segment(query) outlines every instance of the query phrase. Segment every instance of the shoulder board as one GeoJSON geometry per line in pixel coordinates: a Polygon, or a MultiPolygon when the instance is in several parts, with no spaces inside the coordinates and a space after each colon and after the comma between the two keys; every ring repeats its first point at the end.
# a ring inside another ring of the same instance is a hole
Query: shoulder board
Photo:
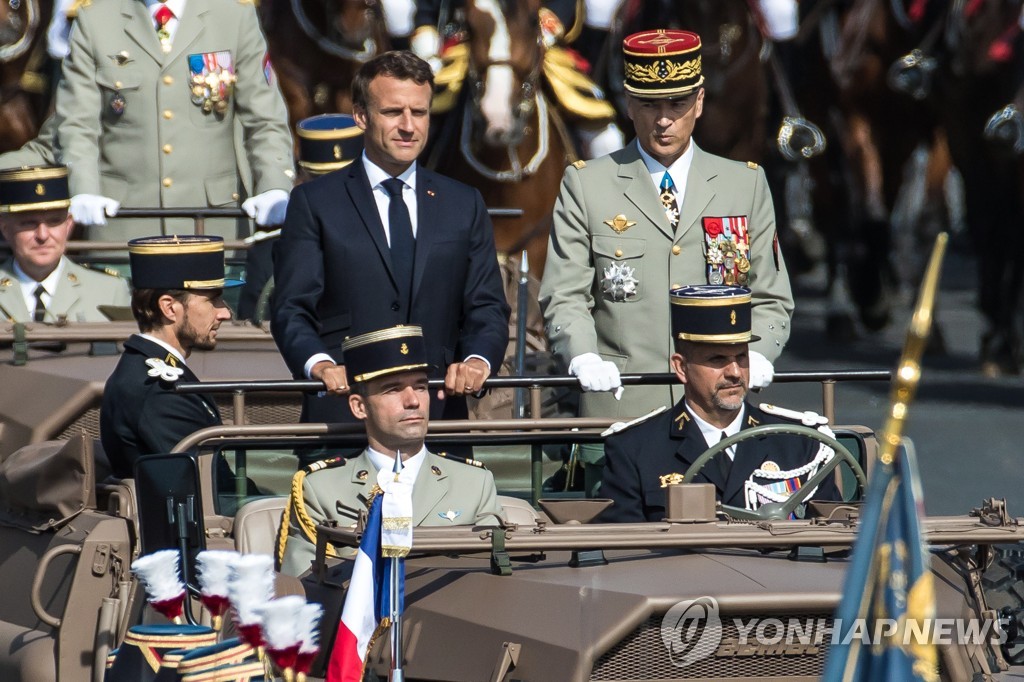
{"type": "Polygon", "coordinates": [[[255,4],[255,0],[238,0],[238,3],[242,5],[253,5],[255,4]]]}
{"type": "Polygon", "coordinates": [[[450,454],[442,451],[442,452],[433,453],[439,457],[486,470],[486,466],[480,461],[473,459],[450,454]]]}
{"type": "Polygon", "coordinates": [[[624,431],[637,425],[643,423],[669,409],[668,406],[663,405],[644,415],[627,422],[617,422],[611,425],[609,428],[602,432],[602,437],[606,437],[624,431]]]}
{"type": "Polygon", "coordinates": [[[574,167],[578,170],[582,169],[586,167],[586,161],[581,159],[573,162],[572,165],[574,167]]]}
{"type": "Polygon", "coordinates": [[[827,424],[828,420],[823,416],[813,411],[799,411],[791,410],[766,403],[760,403],[759,409],[768,414],[790,420],[799,422],[807,426],[814,427],[827,424]]]}
{"type": "Polygon", "coordinates": [[[747,161],[749,162],[746,162],[747,167],[752,170],[756,170],[759,167],[757,163],[752,161],[747,161]]]}
{"type": "Polygon", "coordinates": [[[307,465],[303,470],[308,474],[327,469],[336,468],[345,466],[348,460],[345,457],[337,457],[324,459],[307,465]]]}
{"type": "Polygon", "coordinates": [[[116,278],[120,279],[121,277],[120,273],[113,269],[108,267],[94,266],[86,266],[91,271],[107,275],[116,278]]]}
{"type": "Polygon", "coordinates": [[[67,18],[74,19],[77,15],[79,11],[88,7],[91,5],[91,0],[74,0],[70,6],[66,11],[67,18]]]}

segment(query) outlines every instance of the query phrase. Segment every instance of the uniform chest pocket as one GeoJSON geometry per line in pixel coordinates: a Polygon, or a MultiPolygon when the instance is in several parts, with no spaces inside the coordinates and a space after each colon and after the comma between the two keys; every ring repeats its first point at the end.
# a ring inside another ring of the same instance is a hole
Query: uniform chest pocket
{"type": "Polygon", "coordinates": [[[233,108],[236,77],[232,52],[228,50],[188,54],[188,79],[187,83],[191,105],[189,115],[192,122],[200,126],[216,126],[230,119],[233,108]]]}
{"type": "Polygon", "coordinates": [[[593,236],[592,245],[597,289],[601,298],[605,301],[619,303],[628,303],[643,300],[643,290],[642,264],[647,240],[633,238],[602,236],[593,236]]]}
{"type": "Polygon", "coordinates": [[[97,70],[95,78],[103,100],[102,105],[102,116],[107,123],[113,125],[123,125],[129,121],[137,106],[132,106],[132,100],[137,100],[142,80],[141,74],[133,68],[125,67],[104,66],[97,70]]]}

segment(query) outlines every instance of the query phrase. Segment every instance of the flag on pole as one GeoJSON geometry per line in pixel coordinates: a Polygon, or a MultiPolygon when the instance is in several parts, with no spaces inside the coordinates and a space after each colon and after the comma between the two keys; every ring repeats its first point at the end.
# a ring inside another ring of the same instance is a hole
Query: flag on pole
{"type": "Polygon", "coordinates": [[[398,614],[404,610],[404,558],[411,548],[412,522],[411,483],[401,479],[401,474],[383,470],[378,473],[378,484],[371,493],[368,517],[356,556],[338,630],[328,664],[326,682],[361,682],[367,657],[375,639],[390,626],[392,609],[392,576],[397,575],[396,605],[398,614]],[[399,562],[397,573],[392,571],[391,562],[399,562]]]}

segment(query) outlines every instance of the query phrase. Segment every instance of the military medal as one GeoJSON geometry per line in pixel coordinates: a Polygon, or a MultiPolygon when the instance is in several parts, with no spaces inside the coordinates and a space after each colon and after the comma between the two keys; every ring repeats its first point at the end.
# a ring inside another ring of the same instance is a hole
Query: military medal
{"type": "Polygon", "coordinates": [[[126,101],[123,95],[119,91],[115,91],[109,101],[109,107],[114,116],[119,117],[123,115],[126,105],[126,101]]]}
{"type": "Polygon", "coordinates": [[[223,115],[227,112],[234,85],[237,79],[234,69],[230,51],[191,54],[188,58],[190,74],[189,84],[192,103],[208,114],[212,112],[223,115]]]}
{"type": "Polygon", "coordinates": [[[602,221],[607,225],[615,231],[615,232],[620,234],[636,224],[636,222],[628,220],[624,214],[617,214],[614,218],[602,221]]]}
{"type": "Polygon", "coordinates": [[[603,271],[602,290],[614,301],[624,301],[637,295],[637,286],[639,282],[635,277],[635,268],[621,262],[613,262],[603,271]]]}
{"type": "Polygon", "coordinates": [[[707,271],[707,280],[709,284],[746,284],[749,280],[749,238],[746,216],[734,216],[730,217],[703,217],[702,222],[705,238],[704,242],[707,271]]]}

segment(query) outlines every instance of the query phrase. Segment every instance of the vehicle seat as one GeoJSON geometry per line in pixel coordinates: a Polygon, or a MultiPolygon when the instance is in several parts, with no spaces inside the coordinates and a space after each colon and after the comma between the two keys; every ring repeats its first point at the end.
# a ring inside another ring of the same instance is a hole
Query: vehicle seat
{"type": "Polygon", "coordinates": [[[517,524],[523,526],[536,526],[538,517],[536,512],[528,502],[519,498],[497,494],[496,498],[503,511],[506,522],[512,524],[517,524]]]}
{"type": "Polygon", "coordinates": [[[286,507],[288,498],[284,496],[276,496],[257,499],[245,503],[236,513],[234,527],[235,549],[244,554],[263,554],[274,556],[278,533],[283,513],[286,507]]]}

